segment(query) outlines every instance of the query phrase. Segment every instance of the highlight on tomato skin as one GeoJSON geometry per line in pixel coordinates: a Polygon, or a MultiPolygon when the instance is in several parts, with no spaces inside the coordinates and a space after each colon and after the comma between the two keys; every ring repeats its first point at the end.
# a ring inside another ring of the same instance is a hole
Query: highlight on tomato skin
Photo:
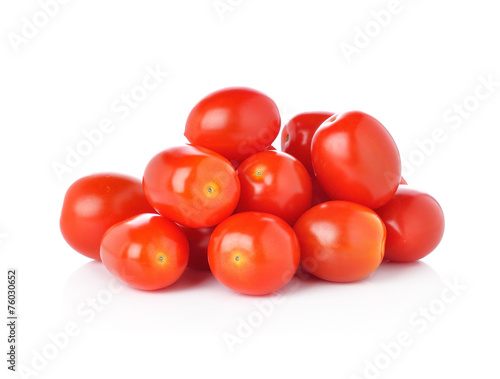
{"type": "Polygon", "coordinates": [[[423,258],[435,250],[441,241],[444,234],[445,226],[445,222],[443,210],[435,198],[428,194],[414,189],[406,185],[399,187],[393,198],[384,206],[375,210],[384,222],[387,229],[387,235],[385,259],[396,262],[412,262],[423,258]]]}
{"type": "Polygon", "coordinates": [[[100,253],[103,264],[113,275],[130,286],[142,290],[158,290],[169,286],[178,280],[186,269],[189,256],[189,247],[187,239],[179,227],[171,221],[157,214],[142,214],[118,223],[110,228],[105,234],[102,240],[100,253]]]}
{"type": "Polygon", "coordinates": [[[276,216],[260,212],[244,212],[230,216],[216,227],[210,239],[208,249],[208,257],[210,268],[215,278],[223,285],[239,293],[250,295],[266,295],[278,290],[288,283],[293,277],[297,270],[300,259],[300,249],[298,240],[292,228],[283,220],[276,216]]]}
{"type": "Polygon", "coordinates": [[[273,214],[281,218],[292,225],[302,213],[310,207],[312,196],[312,184],[308,173],[302,163],[292,156],[286,153],[275,151],[264,151],[253,155],[241,163],[237,170],[241,190],[236,212],[255,211],[273,214]]]}
{"type": "Polygon", "coordinates": [[[237,173],[229,161],[217,153],[202,147],[190,145],[169,148],[159,153],[152,158],[145,169],[143,180],[143,187],[146,198],[158,213],[179,224],[193,228],[202,228],[216,225],[233,213],[240,196],[240,185],[237,173]]]}
{"type": "Polygon", "coordinates": [[[60,230],[65,240],[71,247],[84,256],[100,261],[100,246],[101,240],[106,230],[118,222],[138,214],[155,212],[144,196],[141,180],[127,175],[116,173],[97,173],[80,178],[67,189],[64,199],[60,219],[60,230]]]}
{"type": "Polygon", "coordinates": [[[331,198],[359,203],[373,209],[377,208],[387,203],[392,197],[399,186],[401,174],[401,163],[399,151],[394,140],[386,128],[375,118],[365,113],[358,111],[351,111],[332,116],[326,120],[316,131],[313,137],[311,147],[311,155],[314,171],[321,186],[331,198]]]}
{"type": "Polygon", "coordinates": [[[256,153],[265,150],[275,140],[279,133],[281,125],[281,119],[278,108],[273,100],[266,95],[254,89],[242,87],[228,87],[211,93],[198,102],[191,111],[186,122],[184,135],[191,143],[214,151],[231,161],[239,162],[256,153]]]}
{"type": "Polygon", "coordinates": [[[333,282],[352,282],[366,278],[380,266],[384,256],[384,249],[386,238],[386,228],[379,216],[372,210],[362,205],[346,201],[330,201],[318,205],[310,209],[301,216],[294,225],[294,229],[299,240],[301,252],[301,267],[306,271],[322,279],[333,282]]]}

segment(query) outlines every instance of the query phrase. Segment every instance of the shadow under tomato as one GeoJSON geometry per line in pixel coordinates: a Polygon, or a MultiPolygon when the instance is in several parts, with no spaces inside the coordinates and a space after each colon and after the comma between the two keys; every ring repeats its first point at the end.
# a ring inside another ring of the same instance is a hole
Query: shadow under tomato
{"type": "Polygon", "coordinates": [[[187,268],[180,278],[176,282],[171,285],[167,287],[153,292],[173,292],[189,290],[195,288],[199,287],[210,282],[214,282],[215,280],[210,270],[202,270],[187,268]]]}
{"type": "Polygon", "coordinates": [[[216,281],[210,270],[199,270],[187,268],[181,277],[173,284],[165,288],[152,291],[145,291],[134,288],[114,277],[105,267],[102,263],[92,260],[84,264],[74,271],[69,278],[64,289],[63,298],[63,302],[66,307],[73,310],[85,302],[90,298],[94,298],[103,291],[112,291],[117,293],[124,289],[140,293],[149,293],[176,292],[188,290],[201,287],[205,284],[216,281]]]}
{"type": "Polygon", "coordinates": [[[343,283],[331,282],[319,278],[305,271],[300,267],[293,279],[278,292],[284,295],[291,295],[327,287],[342,287],[343,291],[356,289],[375,286],[381,290],[385,288],[383,291],[389,290],[389,292],[398,291],[394,286],[405,289],[405,285],[416,286],[420,285],[424,287],[432,288],[442,282],[439,276],[427,263],[420,261],[408,263],[384,262],[371,275],[364,279],[358,281],[343,283]]]}
{"type": "Polygon", "coordinates": [[[63,302],[64,306],[71,310],[77,309],[80,305],[85,303],[88,298],[93,298],[102,291],[110,290],[110,288],[119,288],[121,282],[117,282],[101,262],[92,260],[85,263],[72,273],[68,279],[64,288],[63,295],[63,302]]]}

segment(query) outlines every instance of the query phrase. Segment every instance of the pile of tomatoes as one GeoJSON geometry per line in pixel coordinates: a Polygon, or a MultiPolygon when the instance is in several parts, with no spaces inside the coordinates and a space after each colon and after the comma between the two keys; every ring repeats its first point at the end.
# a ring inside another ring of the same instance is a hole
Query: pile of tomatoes
{"type": "Polygon", "coordinates": [[[357,111],[338,114],[321,112],[303,113],[292,118],[284,127],[281,134],[281,153],[272,146],[282,127],[277,105],[266,94],[247,88],[226,88],[205,96],[190,112],[185,127],[185,135],[190,144],[169,148],[155,155],[147,165],[142,180],[115,173],[97,174],[81,178],[69,187],[64,200],[60,222],[62,234],[71,247],[83,255],[101,261],[112,274],[133,287],[144,290],[154,290],[167,287],[179,279],[187,267],[210,270],[218,281],[233,290],[244,294],[261,295],[272,293],[290,281],[299,268],[322,279],[333,282],[352,282],[368,277],[384,260],[411,262],[424,257],[436,248],[444,233],[444,215],[438,202],[428,194],[410,188],[401,176],[401,162],[397,146],[386,128],[370,115],[357,111]]]}

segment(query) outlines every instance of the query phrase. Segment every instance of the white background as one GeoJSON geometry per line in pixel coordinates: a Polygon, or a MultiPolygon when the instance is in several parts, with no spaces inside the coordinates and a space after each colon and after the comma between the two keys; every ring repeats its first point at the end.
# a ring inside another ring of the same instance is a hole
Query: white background
{"type": "MultiPolygon", "coordinates": [[[[397,13],[377,31],[372,12],[387,9],[390,1],[305,1],[223,0],[232,9],[219,17],[211,0],[181,1],[72,1],[64,5],[15,50],[10,32],[22,36],[24,19],[44,21],[38,1],[1,2],[0,24],[3,35],[0,51],[0,211],[1,313],[6,314],[6,269],[18,268],[18,364],[37,370],[37,377],[60,378],[116,377],[321,378],[395,378],[492,377],[498,373],[499,309],[498,197],[500,62],[498,10],[492,0],[461,1],[401,0],[397,13]],[[66,245],[59,232],[58,219],[65,190],[75,179],[94,172],[117,171],[140,177],[149,158],[166,147],[183,143],[184,120],[197,101],[213,90],[232,85],[250,86],[266,93],[280,106],[284,122],[298,112],[363,110],[379,119],[392,133],[407,164],[405,177],[412,186],[432,193],[442,205],[446,216],[446,232],[440,247],[420,263],[404,265],[386,264],[364,282],[341,285],[311,279],[285,288],[279,299],[241,296],[218,284],[208,273],[190,272],[165,292],[146,293],[122,287],[110,297],[110,276],[100,264],[92,263],[66,245]],[[117,127],[60,181],[52,168],[54,162],[64,163],[68,146],[73,148],[84,139],[83,131],[99,127],[100,120],[109,116],[117,127]],[[143,81],[148,66],[170,73],[127,117],[110,109],[112,104],[143,81]],[[340,47],[343,42],[353,45],[359,29],[370,28],[371,40],[348,60],[340,47]],[[250,317],[256,326],[230,352],[223,333],[238,335],[238,326],[250,317]],[[387,360],[382,345],[391,343],[403,332],[409,333],[412,343],[387,360]],[[441,131],[447,136],[424,156],[415,143],[441,131]],[[447,281],[459,283],[458,295],[444,307],[440,297],[447,281]],[[497,81],[489,93],[481,87],[481,101],[473,98],[481,79],[497,81]],[[469,112],[451,121],[453,106],[466,101],[469,112]],[[60,334],[69,325],[77,328],[79,335],[65,340],[60,334]],[[432,306],[432,323],[419,314],[420,310],[432,306]],[[58,334],[61,347],[54,351],[52,336],[58,334]],[[368,373],[371,362],[385,368],[368,373]],[[267,301],[264,317],[257,304],[267,301]],[[96,298],[98,313],[88,304],[96,298]],[[37,354],[50,355],[45,364],[37,354]],[[270,307],[271,299],[281,302],[270,307]]],[[[7,349],[7,327],[0,328],[1,356],[7,349]]],[[[1,376],[8,370],[2,357],[1,376]]]]}

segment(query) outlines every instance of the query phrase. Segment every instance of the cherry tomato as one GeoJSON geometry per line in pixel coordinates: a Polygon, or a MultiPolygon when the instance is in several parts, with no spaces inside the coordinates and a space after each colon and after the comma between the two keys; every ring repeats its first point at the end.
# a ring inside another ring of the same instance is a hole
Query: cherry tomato
{"type": "Polygon", "coordinates": [[[189,228],[182,225],[179,225],[181,229],[187,237],[189,244],[189,256],[188,267],[190,268],[202,270],[209,270],[209,268],[207,252],[209,240],[212,233],[215,228],[215,226],[204,228],[189,228]]]}
{"type": "Polygon", "coordinates": [[[220,90],[212,93],[205,97],[192,109],[186,122],[185,133],[186,138],[193,144],[211,149],[232,161],[241,161],[253,154],[264,150],[274,141],[279,133],[281,121],[277,106],[271,99],[262,93],[249,88],[234,87],[220,90]]]}
{"type": "Polygon", "coordinates": [[[224,285],[233,290],[247,295],[264,295],[276,291],[288,283],[295,273],[298,267],[300,258],[300,250],[297,238],[293,230],[286,222],[274,215],[257,212],[245,212],[231,216],[216,227],[210,239],[208,250],[209,265],[216,279],[224,285]]]}
{"type": "Polygon", "coordinates": [[[81,178],[74,182],[68,189],[65,196],[60,217],[60,227],[63,237],[71,247],[84,256],[100,261],[100,242],[107,229],[118,222],[135,215],[154,211],[145,198],[140,180],[124,175],[113,173],[100,173],[81,178]]]}
{"type": "Polygon", "coordinates": [[[312,185],[309,175],[303,165],[295,158],[285,153],[274,151],[265,151],[253,155],[242,162],[237,171],[241,186],[241,195],[236,211],[256,211],[274,214],[292,225],[300,215],[310,207],[312,195],[312,185]]]}
{"type": "Polygon", "coordinates": [[[312,161],[315,173],[321,185],[327,194],[333,199],[346,200],[358,203],[373,209],[386,204],[393,196],[399,185],[401,173],[401,164],[399,152],[395,143],[391,136],[384,126],[374,118],[357,110],[338,115],[334,115],[323,123],[313,136],[312,145],[312,161]]]}
{"type": "Polygon", "coordinates": [[[225,158],[205,148],[187,145],[168,149],[156,155],[148,164],[145,171],[143,181],[144,192],[149,202],[160,214],[177,223],[193,228],[201,228],[216,225],[233,213],[239,199],[240,191],[240,185],[235,169],[225,158]]]}
{"type": "Polygon", "coordinates": [[[143,290],[157,290],[168,286],[177,281],[184,271],[187,265],[189,254],[189,246],[186,237],[175,223],[161,216],[154,214],[142,214],[120,222],[111,227],[105,234],[102,240],[100,253],[103,264],[114,276],[135,288],[143,290]]]}
{"type": "Polygon", "coordinates": [[[302,113],[295,116],[284,126],[281,136],[281,150],[297,158],[305,167],[312,177],[314,174],[311,158],[311,144],[312,138],[315,132],[323,122],[334,114],[329,112],[312,112],[308,113],[302,113]]]}
{"type": "Polygon", "coordinates": [[[384,246],[386,238],[386,230],[384,224],[374,211],[364,206],[355,203],[344,201],[331,201],[316,206],[304,213],[297,221],[294,228],[300,243],[301,253],[301,265],[305,270],[322,279],[334,282],[350,282],[362,279],[370,275],[381,264],[384,254],[384,246]]]}
{"type": "Polygon", "coordinates": [[[418,260],[424,257],[433,251],[438,245],[443,237],[445,224],[443,212],[438,202],[431,196],[425,193],[412,189],[407,186],[400,186],[393,198],[385,205],[376,211],[385,223],[387,230],[387,239],[385,256],[387,260],[402,262],[409,262],[418,260]]]}

